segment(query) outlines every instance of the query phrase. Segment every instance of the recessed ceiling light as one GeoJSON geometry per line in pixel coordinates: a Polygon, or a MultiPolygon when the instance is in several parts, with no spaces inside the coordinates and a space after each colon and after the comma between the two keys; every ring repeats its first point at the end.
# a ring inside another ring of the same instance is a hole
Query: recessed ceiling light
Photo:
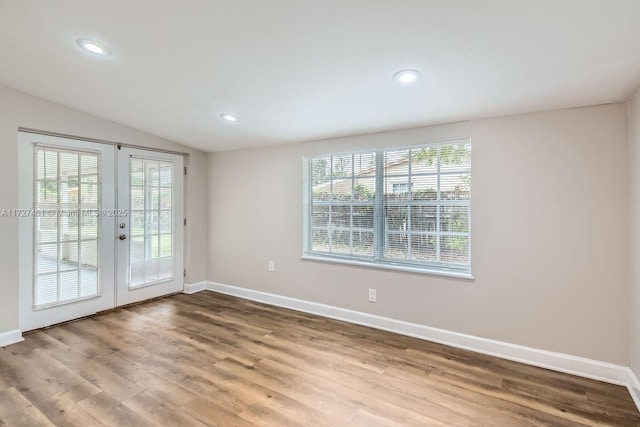
{"type": "Polygon", "coordinates": [[[393,78],[396,83],[400,85],[407,86],[416,84],[422,79],[422,75],[419,71],[411,69],[405,69],[407,70],[402,70],[394,74],[393,78]]]}
{"type": "Polygon", "coordinates": [[[238,118],[232,114],[224,113],[225,114],[221,114],[220,117],[225,120],[232,122],[237,122],[238,120],[238,118]]]}
{"type": "Polygon", "coordinates": [[[94,54],[102,56],[107,56],[111,55],[111,51],[103,45],[95,41],[88,39],[82,38],[77,40],[77,44],[82,48],[87,51],[94,54]]]}

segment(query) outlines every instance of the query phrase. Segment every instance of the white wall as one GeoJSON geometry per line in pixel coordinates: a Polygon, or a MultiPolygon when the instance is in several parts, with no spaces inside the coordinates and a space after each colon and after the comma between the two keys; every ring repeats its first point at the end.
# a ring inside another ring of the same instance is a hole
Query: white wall
{"type": "MultiPolygon", "coordinates": [[[[2,156],[0,156],[0,210],[18,208],[18,127],[22,127],[99,139],[115,141],[146,147],[152,147],[179,151],[190,154],[186,160],[189,170],[186,183],[185,208],[189,223],[186,232],[186,267],[188,271],[187,282],[196,282],[205,279],[207,240],[206,170],[207,166],[206,155],[199,151],[111,122],[0,86],[0,144],[2,144],[2,156]]],[[[0,225],[0,333],[18,328],[18,222],[16,218],[1,217],[0,225]]]]}
{"type": "Polygon", "coordinates": [[[629,299],[630,307],[629,327],[630,337],[630,364],[636,375],[640,379],[640,89],[629,102],[629,139],[630,143],[629,150],[630,172],[630,236],[629,255],[630,289],[629,299]]]}
{"type": "Polygon", "coordinates": [[[626,103],[531,114],[267,148],[209,154],[209,251],[207,279],[213,281],[351,309],[448,330],[625,365],[628,361],[628,257],[628,129],[626,103]],[[300,260],[302,241],[301,156],[354,149],[434,142],[469,137],[473,143],[473,170],[472,233],[474,281],[300,260]],[[377,288],[378,304],[367,303],[368,287],[377,288]],[[267,259],[275,260],[276,272],[267,273],[267,259]]]}

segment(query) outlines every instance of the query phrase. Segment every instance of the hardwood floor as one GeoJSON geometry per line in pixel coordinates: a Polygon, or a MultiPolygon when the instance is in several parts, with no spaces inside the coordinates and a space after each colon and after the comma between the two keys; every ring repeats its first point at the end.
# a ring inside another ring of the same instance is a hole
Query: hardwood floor
{"type": "Polygon", "coordinates": [[[26,335],[26,342],[0,349],[0,425],[19,426],[73,425],[78,426],[279,426],[296,425],[319,426],[450,426],[611,425],[640,426],[640,415],[624,387],[611,385],[350,324],[208,292],[191,295],[178,295],[116,310],[26,335]]]}

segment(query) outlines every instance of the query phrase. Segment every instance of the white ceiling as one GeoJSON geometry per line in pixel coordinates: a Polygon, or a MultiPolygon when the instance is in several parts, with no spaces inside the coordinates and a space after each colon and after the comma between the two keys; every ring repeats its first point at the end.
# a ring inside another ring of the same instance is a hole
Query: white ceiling
{"type": "Polygon", "coordinates": [[[203,150],[214,151],[309,140],[484,117],[626,100],[640,83],[640,0],[153,0],[0,0],[0,84],[203,150]],[[395,86],[391,75],[403,68],[417,68],[425,75],[420,85],[411,89],[395,86]],[[74,41],[81,37],[92,38],[105,44],[114,52],[110,58],[96,58],[80,50],[74,41]],[[241,121],[232,124],[219,119],[219,113],[236,113],[241,121]]]}

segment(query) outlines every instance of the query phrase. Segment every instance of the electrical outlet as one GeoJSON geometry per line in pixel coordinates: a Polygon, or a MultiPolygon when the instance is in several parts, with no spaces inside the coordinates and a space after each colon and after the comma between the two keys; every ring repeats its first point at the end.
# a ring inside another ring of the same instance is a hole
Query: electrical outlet
{"type": "Polygon", "coordinates": [[[369,302],[377,302],[377,294],[376,289],[369,289],[369,302]]]}
{"type": "Polygon", "coordinates": [[[274,272],[275,270],[275,264],[273,260],[269,260],[268,263],[268,271],[270,272],[274,272]]]}

